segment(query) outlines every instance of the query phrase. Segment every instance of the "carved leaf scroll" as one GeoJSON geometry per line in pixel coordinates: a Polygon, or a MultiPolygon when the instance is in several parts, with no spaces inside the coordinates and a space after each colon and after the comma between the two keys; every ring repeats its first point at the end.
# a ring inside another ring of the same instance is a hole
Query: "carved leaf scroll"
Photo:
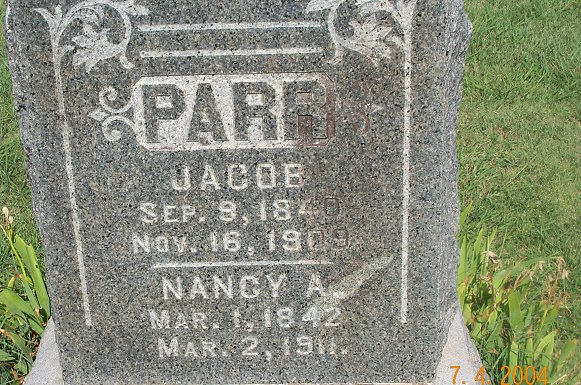
{"type": "Polygon", "coordinates": [[[409,34],[411,30],[411,23],[417,0],[412,0],[408,2],[401,0],[394,1],[390,0],[357,0],[356,3],[360,16],[366,20],[362,22],[352,19],[349,23],[354,33],[350,36],[342,36],[337,30],[335,25],[338,14],[339,7],[348,0],[312,0],[306,7],[306,13],[329,10],[327,21],[328,28],[335,46],[335,56],[331,62],[336,64],[342,61],[345,49],[357,52],[371,60],[374,64],[379,65],[380,61],[391,56],[392,45],[404,49],[404,40],[409,34]],[[404,36],[397,36],[395,29],[378,23],[376,15],[380,12],[385,12],[392,16],[404,36]]]}
{"type": "Polygon", "coordinates": [[[49,27],[53,48],[61,58],[71,50],[75,50],[73,57],[73,64],[75,68],[84,65],[86,72],[90,72],[98,63],[109,58],[118,57],[122,66],[128,69],[133,68],[133,64],[129,62],[125,54],[132,32],[132,26],[129,16],[148,15],[148,9],[142,6],[134,4],[134,0],[119,1],[103,0],[88,0],[74,6],[64,15],[61,6],[55,7],[54,14],[45,9],[38,8],[34,10],[42,15],[49,27]],[[110,34],[115,32],[101,26],[106,22],[105,6],[114,9],[123,22],[122,36],[118,44],[110,40],[110,34]],[[61,40],[66,30],[74,20],[82,22],[83,33],[70,39],[76,46],[66,45],[61,47],[61,40]]]}

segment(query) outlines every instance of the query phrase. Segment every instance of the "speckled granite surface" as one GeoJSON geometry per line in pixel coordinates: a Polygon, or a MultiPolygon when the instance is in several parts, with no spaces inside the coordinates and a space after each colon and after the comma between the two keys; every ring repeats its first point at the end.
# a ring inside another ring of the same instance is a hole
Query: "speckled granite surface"
{"type": "MultiPolygon", "coordinates": [[[[453,382],[455,371],[451,366],[460,366],[460,370],[456,375],[456,382],[470,381],[482,366],[479,356],[462,321],[461,314],[458,312],[451,323],[446,342],[437,367],[434,385],[448,385],[453,382]]],[[[59,362],[58,353],[54,332],[54,325],[51,321],[44,336],[33,370],[26,378],[26,385],[63,385],[62,370],[59,362]]]]}
{"type": "Polygon", "coordinates": [[[470,30],[460,1],[404,0],[220,1],[72,1],[25,0],[9,2],[8,31],[11,70],[37,216],[47,254],[47,270],[65,384],[114,384],[421,383],[432,382],[454,313],[458,207],[454,140],[463,66],[470,30]]]}

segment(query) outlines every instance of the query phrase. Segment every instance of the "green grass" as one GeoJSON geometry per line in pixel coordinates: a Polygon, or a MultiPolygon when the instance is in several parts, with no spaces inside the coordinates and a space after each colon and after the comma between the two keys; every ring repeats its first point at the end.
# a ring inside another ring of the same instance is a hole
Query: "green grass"
{"type": "MultiPolygon", "coordinates": [[[[560,286],[561,296],[577,292],[564,299],[567,306],[558,321],[561,333],[569,338],[581,338],[581,259],[581,59],[581,2],[577,0],[466,0],[466,8],[474,27],[474,37],[469,53],[458,141],[461,199],[464,206],[472,204],[474,208],[462,232],[474,237],[482,227],[499,229],[503,242],[496,250],[500,250],[500,257],[516,261],[544,257],[563,256],[571,276],[560,286]]],[[[30,194],[23,165],[24,157],[19,140],[10,91],[10,82],[6,67],[3,44],[0,53],[0,205],[9,206],[19,225],[18,233],[38,247],[38,237],[30,207],[30,194]]],[[[0,245],[0,273],[15,269],[0,245]]],[[[550,279],[555,270],[548,265],[541,280],[550,279]]],[[[571,372],[579,371],[581,366],[570,368],[571,372]]],[[[4,1],[0,0],[0,9],[4,10],[4,1]]]]}
{"type": "MultiPolygon", "coordinates": [[[[11,92],[11,81],[8,73],[4,33],[4,22],[5,4],[4,0],[0,0],[0,16],[2,20],[0,31],[0,75],[0,206],[10,207],[11,212],[18,220],[18,230],[21,235],[32,243],[38,249],[40,241],[36,225],[32,214],[30,193],[24,165],[24,154],[20,143],[18,127],[11,92]]],[[[4,242],[0,242],[0,277],[4,276],[4,272],[8,269],[7,264],[12,267],[12,259],[8,257],[4,242]]]]}
{"type": "Polygon", "coordinates": [[[474,209],[465,232],[475,234],[482,226],[499,229],[506,235],[502,254],[505,258],[528,259],[540,257],[561,256],[565,258],[570,275],[562,292],[577,293],[568,300],[568,310],[559,322],[564,333],[571,337],[581,337],[578,325],[581,320],[581,236],[581,32],[581,3],[577,0],[468,0],[466,7],[474,26],[474,37],[469,53],[458,143],[462,204],[473,203],[474,209]]]}

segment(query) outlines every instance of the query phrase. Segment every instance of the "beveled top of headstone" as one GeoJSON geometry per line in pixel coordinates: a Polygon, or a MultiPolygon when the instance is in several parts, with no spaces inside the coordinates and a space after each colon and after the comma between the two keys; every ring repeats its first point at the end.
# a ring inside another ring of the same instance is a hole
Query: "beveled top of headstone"
{"type": "Polygon", "coordinates": [[[36,212],[44,241],[57,333],[66,384],[137,384],[424,383],[432,381],[455,301],[455,232],[457,208],[454,136],[464,57],[469,31],[460,0],[284,0],[280,1],[94,0],[78,1],[12,0],[8,18],[9,47],[24,146],[27,151],[36,212]]]}

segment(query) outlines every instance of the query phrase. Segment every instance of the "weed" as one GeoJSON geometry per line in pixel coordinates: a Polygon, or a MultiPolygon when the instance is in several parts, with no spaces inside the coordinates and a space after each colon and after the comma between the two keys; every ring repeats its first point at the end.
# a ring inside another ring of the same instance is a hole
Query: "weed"
{"type": "MultiPolygon", "coordinates": [[[[534,367],[550,384],[571,383],[579,379],[568,373],[579,341],[567,341],[560,349],[556,349],[559,340],[555,322],[564,304],[564,299],[559,297],[558,284],[569,276],[563,258],[536,258],[506,267],[492,250],[496,235],[494,231],[488,237],[482,229],[471,243],[466,235],[462,238],[458,281],[458,292],[463,315],[472,337],[480,351],[481,357],[491,379],[495,385],[501,384],[503,375],[507,373],[507,369],[534,367]],[[542,276],[537,274],[549,260],[555,263],[556,276],[545,279],[541,298],[537,296],[538,289],[530,289],[539,283],[535,279],[542,276]]],[[[468,208],[462,216],[462,220],[466,220],[468,208]]]]}
{"type": "Polygon", "coordinates": [[[13,217],[9,215],[8,209],[4,207],[3,212],[6,224],[0,226],[2,232],[17,266],[16,270],[6,284],[0,287],[0,364],[11,373],[16,382],[21,382],[31,369],[38,344],[51,314],[50,303],[43,274],[39,266],[35,251],[30,245],[25,243],[14,231],[13,222],[13,217]]]}

